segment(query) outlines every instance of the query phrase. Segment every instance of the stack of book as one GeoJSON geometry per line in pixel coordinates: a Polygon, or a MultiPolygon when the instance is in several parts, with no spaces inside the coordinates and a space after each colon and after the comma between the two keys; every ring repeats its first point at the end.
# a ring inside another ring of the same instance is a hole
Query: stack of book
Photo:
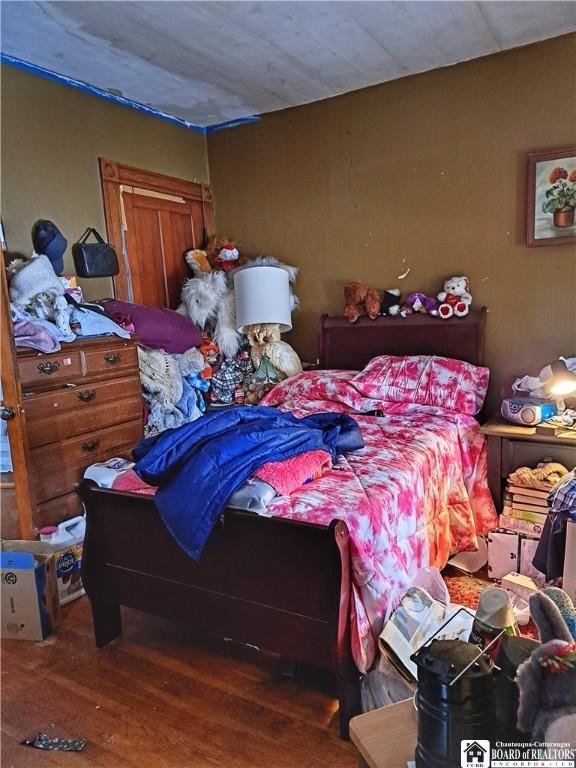
{"type": "Polygon", "coordinates": [[[546,520],[548,507],[546,501],[549,491],[541,489],[523,487],[508,484],[504,496],[504,505],[500,521],[500,526],[507,529],[533,536],[539,536],[546,520]]]}

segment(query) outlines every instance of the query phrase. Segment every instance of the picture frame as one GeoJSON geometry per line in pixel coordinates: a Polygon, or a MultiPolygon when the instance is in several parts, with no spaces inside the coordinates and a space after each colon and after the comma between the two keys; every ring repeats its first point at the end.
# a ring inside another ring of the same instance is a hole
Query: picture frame
{"type": "Polygon", "coordinates": [[[571,146],[528,153],[527,177],[526,242],[527,247],[576,244],[576,146],[571,146]]]}

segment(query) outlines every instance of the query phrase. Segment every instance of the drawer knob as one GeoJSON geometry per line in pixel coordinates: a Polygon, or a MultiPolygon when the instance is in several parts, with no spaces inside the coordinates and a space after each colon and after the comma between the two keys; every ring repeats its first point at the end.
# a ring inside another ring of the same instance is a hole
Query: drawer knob
{"type": "Polygon", "coordinates": [[[93,439],[84,442],[81,446],[83,451],[91,452],[97,449],[100,445],[100,439],[93,439]]]}
{"type": "Polygon", "coordinates": [[[105,362],[111,365],[117,364],[120,360],[121,358],[120,354],[116,353],[109,353],[104,355],[104,358],[105,362]]]}
{"type": "Polygon", "coordinates": [[[77,398],[83,402],[88,402],[96,397],[96,391],[92,389],[93,390],[84,390],[78,393],[77,394],[77,398]]]}
{"type": "Polygon", "coordinates": [[[55,372],[59,369],[60,365],[58,361],[51,361],[49,362],[43,362],[38,364],[37,367],[38,371],[45,374],[50,375],[55,372]]]}

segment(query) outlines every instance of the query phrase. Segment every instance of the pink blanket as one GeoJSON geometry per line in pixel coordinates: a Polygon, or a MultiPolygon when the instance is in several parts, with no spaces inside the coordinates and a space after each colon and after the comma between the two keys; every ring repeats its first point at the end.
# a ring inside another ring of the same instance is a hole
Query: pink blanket
{"type": "Polygon", "coordinates": [[[352,372],[319,371],[283,381],[267,395],[262,404],[278,406],[301,417],[311,412],[335,411],[352,413],[360,425],[365,442],[365,448],[346,455],[323,477],[298,489],[289,496],[275,499],[268,506],[266,514],[325,525],[336,519],[345,520],[351,535],[353,592],[351,611],[353,657],[360,671],[368,671],[375,657],[378,635],[421,566],[443,567],[452,553],[478,549],[478,535],[487,533],[497,525],[497,516],[487,484],[487,444],[474,417],[437,407],[402,403],[388,403],[364,397],[351,384],[352,372]],[[375,408],[385,413],[380,417],[360,415],[375,408]]]}
{"type": "Polygon", "coordinates": [[[306,452],[283,461],[266,463],[256,470],[254,477],[266,482],[274,488],[280,496],[289,495],[308,481],[319,478],[332,467],[331,457],[329,453],[321,450],[306,452]]]}

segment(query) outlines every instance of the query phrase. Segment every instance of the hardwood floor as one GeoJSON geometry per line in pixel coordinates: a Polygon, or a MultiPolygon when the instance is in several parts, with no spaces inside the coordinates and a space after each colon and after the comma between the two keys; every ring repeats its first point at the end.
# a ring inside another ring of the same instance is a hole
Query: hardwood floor
{"type": "Polygon", "coordinates": [[[314,670],[299,671],[295,679],[281,676],[279,659],[227,643],[216,651],[192,637],[179,625],[132,611],[123,611],[124,633],[121,641],[100,651],[94,647],[88,599],[84,597],[64,607],[64,620],[58,631],[42,643],[2,641],[2,768],[72,767],[77,768],[198,768],[217,766],[225,768],[354,768],[356,761],[355,747],[339,739],[337,707],[328,677],[314,670]],[[90,741],[81,753],[47,752],[23,746],[19,742],[39,731],[66,738],[85,737],[90,741]]]}

